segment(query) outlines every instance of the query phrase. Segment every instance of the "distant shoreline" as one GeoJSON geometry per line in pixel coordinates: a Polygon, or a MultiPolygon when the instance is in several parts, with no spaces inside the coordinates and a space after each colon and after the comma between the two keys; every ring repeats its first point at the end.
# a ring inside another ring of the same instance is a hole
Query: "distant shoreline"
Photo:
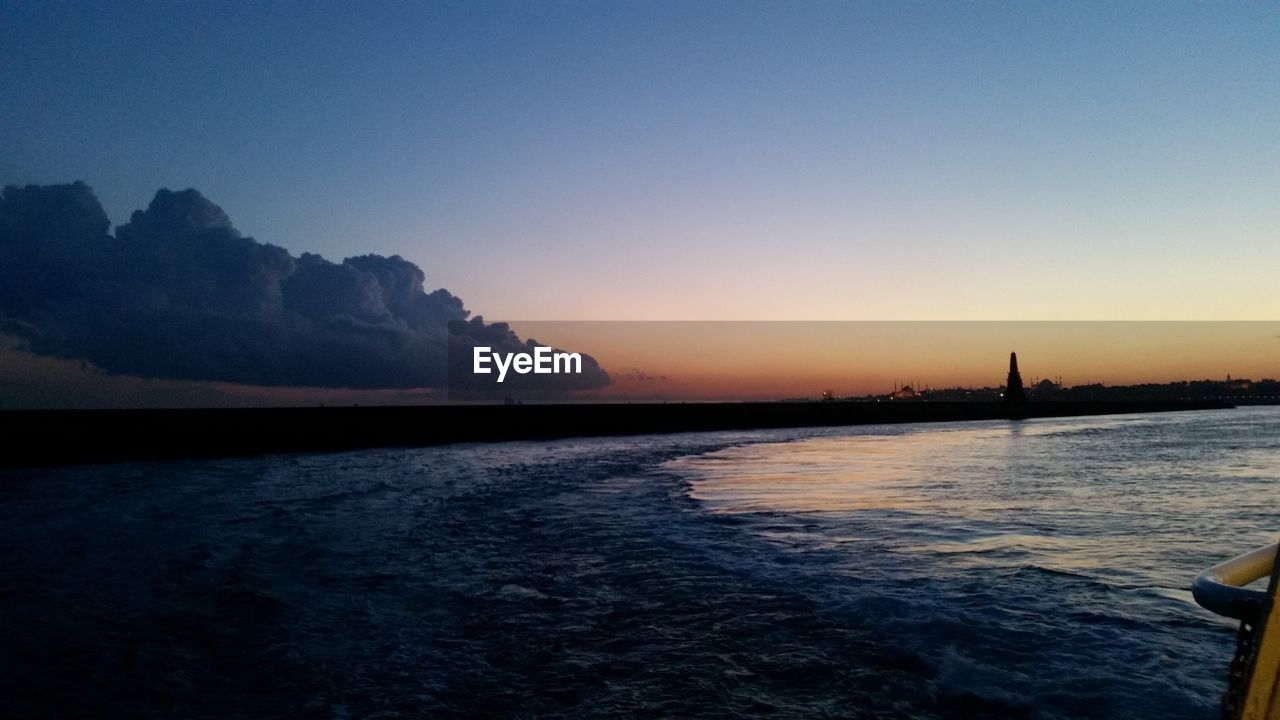
{"type": "MultiPolygon", "coordinates": [[[[1008,419],[1008,408],[999,402],[911,402],[887,403],[822,402],[753,402],[745,403],[518,405],[446,405],[438,406],[227,409],[63,410],[0,410],[0,433],[7,440],[0,467],[51,466],[165,459],[208,458],[303,452],[332,452],[381,447],[419,447],[464,442],[491,442],[713,431],[1008,419]]],[[[1226,409],[1235,406],[1221,401],[1093,401],[1032,402],[1025,406],[1024,417],[1031,418],[1226,409]]]]}

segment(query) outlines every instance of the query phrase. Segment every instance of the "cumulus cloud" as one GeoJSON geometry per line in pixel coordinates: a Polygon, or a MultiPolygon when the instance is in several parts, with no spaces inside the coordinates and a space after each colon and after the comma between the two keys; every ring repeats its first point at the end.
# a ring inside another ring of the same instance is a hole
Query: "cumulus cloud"
{"type": "MultiPolygon", "coordinates": [[[[445,388],[450,372],[450,348],[488,345],[504,352],[526,351],[536,342],[522,340],[505,325],[471,317],[461,300],[444,289],[427,292],[423,270],[399,256],[363,255],[335,263],[310,253],[295,258],[283,248],[240,235],[222,209],[194,190],[158,192],[146,210],[138,210],[111,235],[109,219],[88,185],[81,182],[66,185],[6,187],[0,199],[0,332],[19,338],[31,353],[87,360],[109,372],[182,380],[210,380],[273,386],[372,388],[445,388]]],[[[609,384],[609,376],[586,355],[583,375],[538,376],[540,389],[587,389],[609,384]]]]}

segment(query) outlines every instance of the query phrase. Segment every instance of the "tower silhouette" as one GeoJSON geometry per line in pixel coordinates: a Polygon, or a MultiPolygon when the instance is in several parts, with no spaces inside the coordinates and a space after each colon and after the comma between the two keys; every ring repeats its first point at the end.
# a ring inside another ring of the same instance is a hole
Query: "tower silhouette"
{"type": "Polygon", "coordinates": [[[1011,352],[1004,401],[1009,410],[1010,416],[1015,418],[1022,417],[1026,401],[1026,397],[1021,377],[1019,372],[1016,352],[1011,352]]]}

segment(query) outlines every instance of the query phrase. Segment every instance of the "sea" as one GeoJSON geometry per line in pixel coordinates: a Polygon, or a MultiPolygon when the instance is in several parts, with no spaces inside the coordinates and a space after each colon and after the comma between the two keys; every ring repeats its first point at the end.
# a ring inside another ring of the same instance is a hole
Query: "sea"
{"type": "Polygon", "coordinates": [[[0,475],[0,718],[1187,718],[1216,718],[1235,641],[1236,624],[1197,607],[1188,589],[1197,574],[1214,563],[1275,540],[1280,523],[1280,407],[1073,418],[659,435],[3,471],[0,475]]]}

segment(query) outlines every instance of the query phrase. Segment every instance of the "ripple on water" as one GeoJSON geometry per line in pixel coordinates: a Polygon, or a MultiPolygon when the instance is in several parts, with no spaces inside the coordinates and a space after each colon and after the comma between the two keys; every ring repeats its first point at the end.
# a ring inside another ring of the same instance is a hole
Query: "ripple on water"
{"type": "Polygon", "coordinates": [[[1187,589],[1192,578],[1207,565],[1273,539],[1280,488],[1280,413],[1271,407],[1222,412],[862,429],[790,442],[732,447],[667,464],[692,480],[691,495],[712,513],[733,515],[742,528],[794,559],[788,568],[824,579],[830,595],[881,620],[878,627],[937,669],[940,685],[1061,717],[1209,717],[1215,714],[1234,640],[1231,623],[1195,607],[1187,589]],[[804,470],[780,481],[794,462],[804,470]]]}
{"type": "Polygon", "coordinates": [[[0,598],[0,697],[20,717],[745,717],[1212,717],[1232,639],[1231,627],[1190,604],[1184,587],[1199,568],[1271,538],[1276,496],[1277,414],[1264,410],[1165,416],[728,433],[510,444],[11,472],[0,483],[0,598]]]}

